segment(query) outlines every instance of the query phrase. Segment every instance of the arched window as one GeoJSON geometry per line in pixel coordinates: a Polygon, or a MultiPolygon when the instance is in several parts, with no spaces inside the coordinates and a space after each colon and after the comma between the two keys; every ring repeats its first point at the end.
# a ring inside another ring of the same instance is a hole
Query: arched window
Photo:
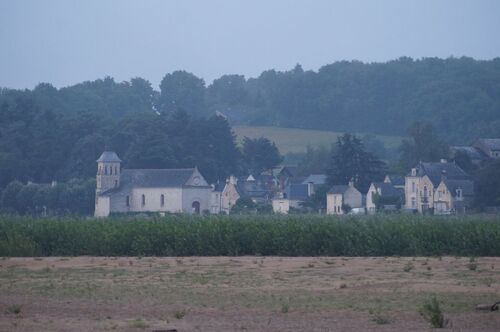
{"type": "Polygon", "coordinates": [[[108,173],[108,168],[106,164],[105,169],[105,170],[104,174],[107,175],[108,173]]]}
{"type": "Polygon", "coordinates": [[[161,200],[161,206],[164,206],[165,202],[165,199],[164,194],[161,194],[161,198],[160,196],[161,200]]]}
{"type": "Polygon", "coordinates": [[[130,198],[127,194],[126,199],[126,206],[129,207],[130,205],[130,198]]]}
{"type": "Polygon", "coordinates": [[[142,198],[142,206],[145,206],[146,202],[145,196],[143,193],[142,198]]]}

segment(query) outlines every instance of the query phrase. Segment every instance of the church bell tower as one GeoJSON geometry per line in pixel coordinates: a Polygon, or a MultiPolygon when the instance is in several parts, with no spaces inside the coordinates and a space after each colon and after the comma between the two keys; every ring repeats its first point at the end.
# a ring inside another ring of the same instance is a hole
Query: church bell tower
{"type": "Polygon", "coordinates": [[[121,168],[120,170],[121,161],[115,152],[109,151],[104,151],[97,161],[98,166],[97,170],[96,181],[96,196],[110,189],[120,186],[120,176],[121,168]]]}

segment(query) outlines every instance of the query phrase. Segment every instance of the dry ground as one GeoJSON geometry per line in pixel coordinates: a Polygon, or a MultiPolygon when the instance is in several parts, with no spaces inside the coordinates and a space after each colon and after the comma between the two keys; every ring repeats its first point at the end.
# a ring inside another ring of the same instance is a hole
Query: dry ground
{"type": "Polygon", "coordinates": [[[500,331],[500,312],[480,312],[473,310],[476,304],[500,301],[500,258],[478,258],[476,270],[469,262],[469,258],[448,257],[424,258],[406,258],[390,257],[364,258],[320,257],[312,258],[248,257],[198,257],[176,258],[135,257],[127,258],[85,257],[69,258],[54,257],[50,258],[0,258],[0,331],[145,331],[175,329],[182,331],[366,331],[374,330],[393,331],[411,330],[418,331],[430,329],[430,324],[419,315],[419,307],[434,295],[441,301],[446,316],[450,321],[448,329],[460,331],[500,331]]]}

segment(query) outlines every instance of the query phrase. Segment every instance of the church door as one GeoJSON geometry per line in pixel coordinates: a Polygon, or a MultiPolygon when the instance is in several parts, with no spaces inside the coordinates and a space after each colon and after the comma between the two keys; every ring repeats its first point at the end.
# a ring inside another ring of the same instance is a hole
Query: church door
{"type": "Polygon", "coordinates": [[[194,201],[192,204],[192,213],[195,214],[200,214],[200,203],[198,201],[194,201]]]}

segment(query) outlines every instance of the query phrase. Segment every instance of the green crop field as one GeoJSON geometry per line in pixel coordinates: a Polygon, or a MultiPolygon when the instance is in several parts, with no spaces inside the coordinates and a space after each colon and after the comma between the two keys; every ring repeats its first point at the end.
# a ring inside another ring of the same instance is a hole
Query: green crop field
{"type": "Polygon", "coordinates": [[[476,256],[500,256],[500,219],[477,216],[440,218],[414,215],[325,217],[317,216],[206,216],[170,215],[165,217],[124,217],[104,219],[78,218],[74,217],[34,219],[23,217],[0,217],[0,256],[75,256],[82,255],[105,256],[228,256],[251,255],[301,256],[426,256],[449,255],[476,256]]]}
{"type": "MultiPolygon", "coordinates": [[[[282,154],[301,152],[305,151],[307,146],[317,147],[321,146],[330,147],[331,144],[336,142],[338,136],[344,134],[339,132],[288,128],[272,127],[234,126],[233,129],[237,136],[238,142],[242,141],[244,137],[255,138],[264,137],[275,142],[278,148],[282,154]]],[[[376,136],[384,145],[388,149],[395,149],[400,145],[402,138],[397,136],[376,136]]],[[[362,132],[357,135],[363,136],[362,132]]]]}

